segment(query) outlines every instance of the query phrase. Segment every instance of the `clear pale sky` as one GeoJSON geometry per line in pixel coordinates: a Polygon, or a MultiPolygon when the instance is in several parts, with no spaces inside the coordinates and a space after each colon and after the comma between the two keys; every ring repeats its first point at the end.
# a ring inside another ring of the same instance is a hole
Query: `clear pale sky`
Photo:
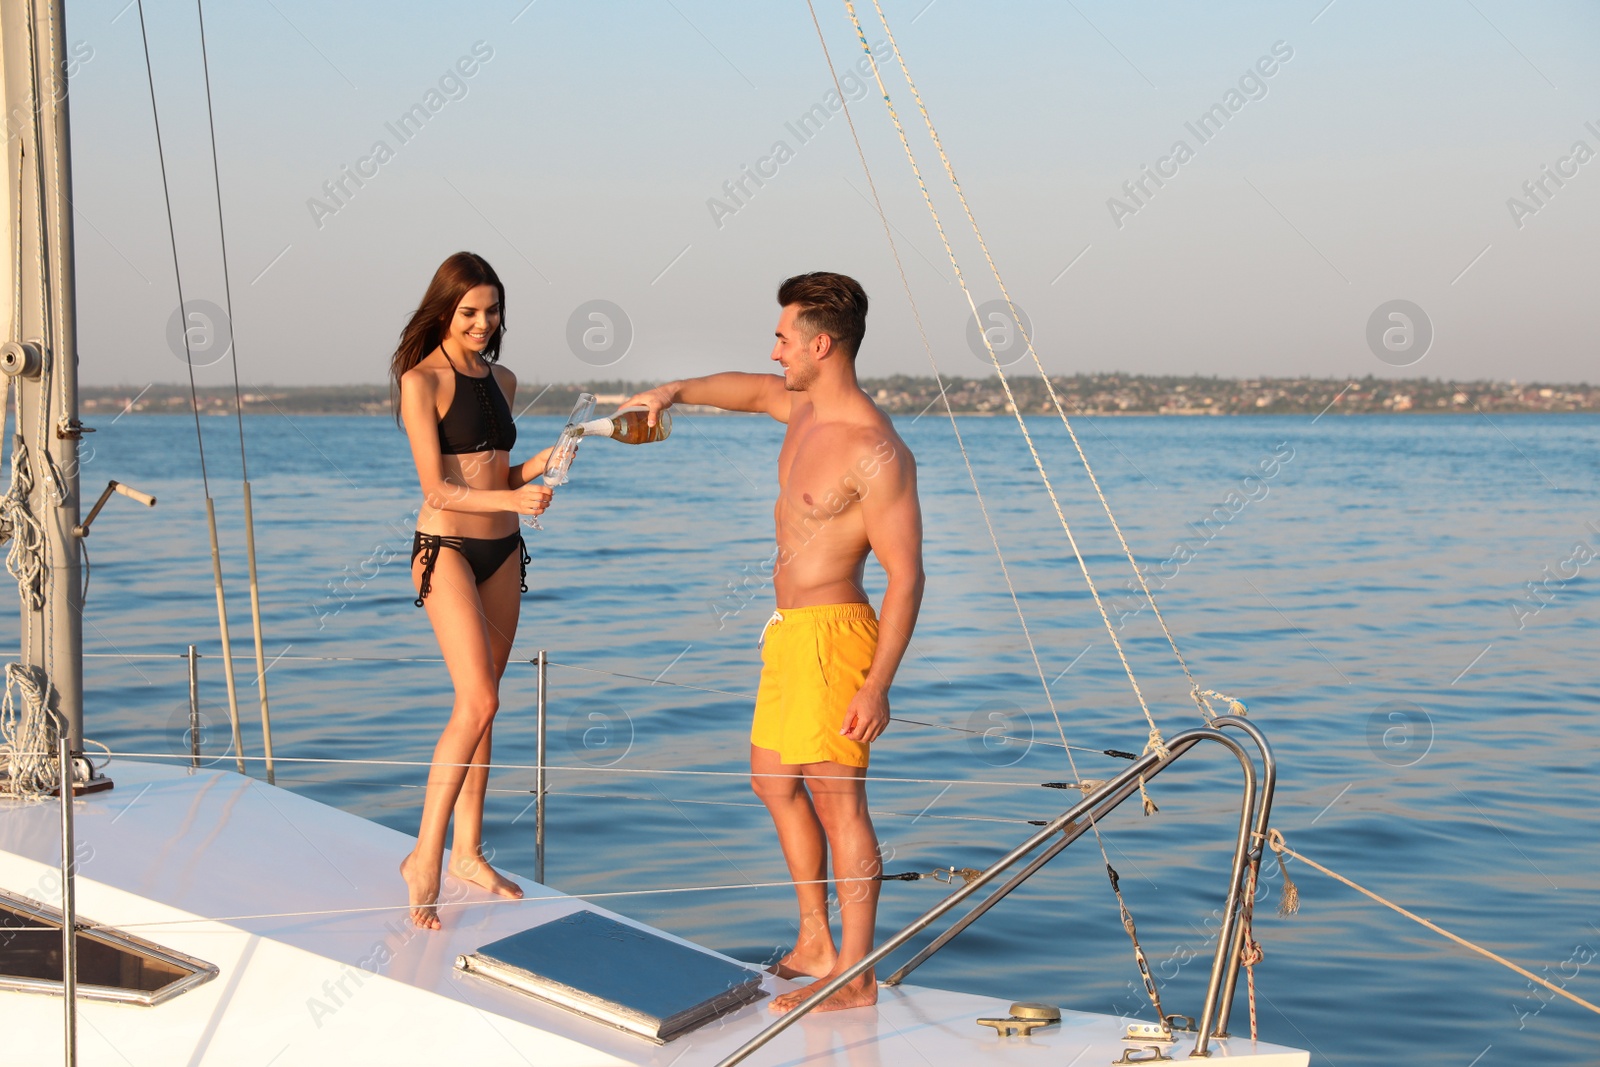
{"type": "MultiPolygon", "coordinates": [[[[1574,381],[1596,378],[1594,267],[1600,205],[1600,157],[1600,5],[1473,0],[1157,3],[885,0],[885,11],[1012,295],[1027,312],[1048,370],[1256,375],[1485,377],[1574,381]],[[1396,298],[1416,303],[1433,323],[1432,348],[1404,369],[1379,360],[1366,341],[1369,316],[1396,298]],[[1202,139],[1189,127],[1218,103],[1227,121],[1202,139]]],[[[399,329],[442,257],[464,247],[488,257],[508,285],[506,362],[526,380],[645,379],[766,366],[778,282],[791,273],[827,268],[857,275],[873,297],[862,374],[930,371],[844,118],[825,107],[832,84],[804,2],[493,0],[472,4],[211,0],[205,14],[241,377],[249,384],[380,382],[399,329]],[[635,335],[626,356],[603,368],[569,350],[568,317],[595,298],[622,307],[635,335]],[[747,166],[769,174],[735,204],[722,188],[747,166]],[[366,176],[335,201],[323,188],[347,167],[366,176]],[[829,117],[803,141],[791,127],[817,103],[829,117]],[[402,141],[391,126],[418,103],[428,118],[402,141]]],[[[177,304],[137,11],[124,0],[68,1],[68,35],[81,57],[71,84],[83,381],[96,385],[185,379],[167,339],[177,304]]],[[[195,7],[152,2],[145,7],[187,299],[224,303],[195,7]]],[[[942,372],[985,374],[965,339],[969,312],[878,92],[861,90],[850,107],[942,372]]],[[[999,296],[892,59],[882,73],[979,303],[999,296]]],[[[840,73],[863,57],[841,2],[815,0],[840,73]]],[[[884,40],[869,0],[857,5],[870,42],[884,40]]],[[[220,362],[196,370],[201,385],[231,380],[220,362]]]]}

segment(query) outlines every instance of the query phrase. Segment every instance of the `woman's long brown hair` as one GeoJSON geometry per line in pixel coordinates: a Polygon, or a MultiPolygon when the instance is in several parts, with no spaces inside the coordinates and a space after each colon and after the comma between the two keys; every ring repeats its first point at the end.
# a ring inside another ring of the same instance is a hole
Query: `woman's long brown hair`
{"type": "Polygon", "coordinates": [[[482,359],[491,364],[496,363],[505,327],[505,299],[504,288],[497,274],[487,261],[474,253],[463,251],[450,256],[437,269],[419,305],[402,332],[398,346],[392,358],[390,370],[393,405],[397,424],[400,420],[399,391],[401,377],[441,345],[458,305],[470,290],[481,285],[493,285],[498,293],[501,312],[500,322],[482,353],[482,359]]]}

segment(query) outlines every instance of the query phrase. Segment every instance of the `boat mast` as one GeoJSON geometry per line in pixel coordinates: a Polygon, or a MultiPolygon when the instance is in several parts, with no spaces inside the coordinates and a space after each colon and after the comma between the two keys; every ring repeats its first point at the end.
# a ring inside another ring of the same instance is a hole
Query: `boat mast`
{"type": "Polygon", "coordinates": [[[15,447],[24,447],[32,483],[26,506],[40,526],[41,598],[21,595],[22,662],[42,671],[54,693],[46,698],[62,717],[75,755],[82,753],[82,570],[80,545],[74,531],[79,523],[79,448],[82,429],[78,416],[76,321],[64,0],[0,0],[0,74],[3,78],[8,255],[0,274],[12,282],[2,316],[8,327],[0,364],[16,386],[15,447]]]}

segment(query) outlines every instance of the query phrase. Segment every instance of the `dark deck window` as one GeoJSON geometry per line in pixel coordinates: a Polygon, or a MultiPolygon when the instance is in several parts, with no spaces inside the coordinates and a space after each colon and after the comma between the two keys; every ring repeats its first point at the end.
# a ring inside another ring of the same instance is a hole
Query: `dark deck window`
{"type": "MultiPolygon", "coordinates": [[[[216,976],[215,966],[117,930],[97,929],[77,934],[77,992],[84,998],[154,1005],[216,976]]],[[[60,994],[62,983],[62,923],[60,911],[0,892],[0,989],[60,994]]],[[[93,925],[80,917],[78,925],[93,925]]]]}

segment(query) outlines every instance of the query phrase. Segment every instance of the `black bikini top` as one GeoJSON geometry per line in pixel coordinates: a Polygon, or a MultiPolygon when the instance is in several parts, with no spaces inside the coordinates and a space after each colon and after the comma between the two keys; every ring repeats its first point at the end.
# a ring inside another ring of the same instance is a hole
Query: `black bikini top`
{"type": "Polygon", "coordinates": [[[447,455],[468,454],[491,450],[510,451],[515,444],[517,432],[509,405],[492,372],[482,377],[472,377],[457,370],[452,362],[456,382],[455,393],[449,408],[438,424],[440,452],[447,455]]]}

